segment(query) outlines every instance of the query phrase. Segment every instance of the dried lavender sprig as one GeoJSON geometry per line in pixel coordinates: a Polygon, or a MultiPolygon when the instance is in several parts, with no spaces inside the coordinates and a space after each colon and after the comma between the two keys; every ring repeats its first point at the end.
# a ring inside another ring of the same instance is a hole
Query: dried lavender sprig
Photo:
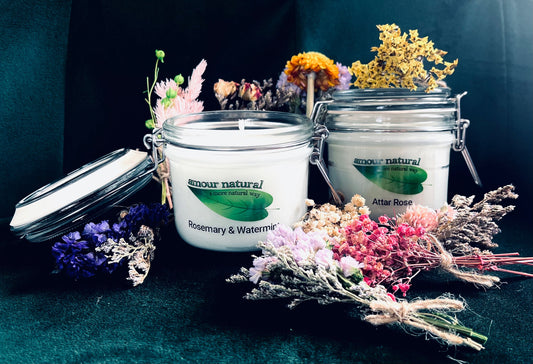
{"type": "Polygon", "coordinates": [[[472,205],[475,196],[468,197],[457,195],[452,198],[451,206],[456,210],[456,214],[453,219],[444,218],[439,225],[435,234],[439,240],[443,243],[447,250],[455,254],[467,255],[470,254],[479,254],[485,249],[492,249],[498,246],[493,240],[494,235],[501,231],[496,222],[500,220],[508,213],[514,210],[515,206],[511,205],[507,206],[503,206],[498,203],[506,199],[515,199],[519,196],[514,193],[514,185],[507,185],[485,194],[482,200],[472,205]]]}

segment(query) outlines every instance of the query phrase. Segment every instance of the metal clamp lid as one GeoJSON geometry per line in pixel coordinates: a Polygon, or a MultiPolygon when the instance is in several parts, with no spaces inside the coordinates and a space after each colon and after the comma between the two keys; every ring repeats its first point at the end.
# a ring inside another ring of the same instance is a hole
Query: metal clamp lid
{"type": "Polygon", "coordinates": [[[11,231],[17,236],[33,242],[41,242],[60,236],[73,229],[85,220],[92,219],[108,211],[116,204],[143,188],[152,178],[152,172],[157,168],[158,158],[153,159],[145,152],[128,149],[119,149],[100,158],[70,173],[65,177],[40,188],[23,199],[17,204],[11,223],[11,231]]]}

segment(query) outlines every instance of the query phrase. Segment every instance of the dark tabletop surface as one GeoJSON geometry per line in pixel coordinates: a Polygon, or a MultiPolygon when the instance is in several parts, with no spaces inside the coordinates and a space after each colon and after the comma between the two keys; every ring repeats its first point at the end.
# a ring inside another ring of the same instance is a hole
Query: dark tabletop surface
{"type": "MultiPolygon", "coordinates": [[[[74,282],[63,276],[51,273],[54,267],[49,243],[35,244],[14,238],[5,228],[2,232],[0,262],[0,363],[167,363],[171,362],[270,363],[452,363],[451,358],[477,363],[531,363],[533,324],[533,280],[501,274],[502,284],[492,289],[478,289],[444,274],[430,273],[417,277],[409,296],[433,298],[447,292],[466,299],[468,309],[457,315],[464,324],[489,337],[485,350],[478,352],[463,348],[447,347],[422,335],[410,334],[397,327],[375,327],[361,321],[356,310],[350,305],[321,306],[314,303],[306,303],[292,310],[287,309],[285,301],[246,301],[242,297],[252,286],[247,284],[238,285],[226,283],[225,279],[238,271],[241,266],[250,267],[253,253],[223,253],[204,250],[189,246],[178,237],[173,224],[163,230],[163,238],[158,244],[151,271],[144,283],[134,288],[129,287],[120,275],[74,282]]],[[[509,214],[501,225],[502,231],[495,239],[500,245],[496,252],[519,252],[524,256],[533,256],[531,233],[525,225],[509,214]]]]}

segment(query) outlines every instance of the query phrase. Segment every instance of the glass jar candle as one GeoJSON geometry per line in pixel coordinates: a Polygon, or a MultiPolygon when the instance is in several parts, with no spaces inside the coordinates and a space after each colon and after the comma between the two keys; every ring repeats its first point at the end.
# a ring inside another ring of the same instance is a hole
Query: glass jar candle
{"type": "Polygon", "coordinates": [[[178,232],[184,241],[196,247],[220,251],[255,251],[257,243],[279,224],[292,225],[306,213],[305,201],[307,194],[309,159],[312,149],[313,123],[306,117],[288,113],[257,111],[212,111],[178,116],[164,122],[162,133],[165,142],[164,155],[169,160],[175,221],[178,232]]]}
{"type": "MultiPolygon", "coordinates": [[[[358,89],[334,92],[332,102],[328,103],[324,124],[329,132],[327,143],[329,176],[335,189],[348,200],[353,194],[360,194],[365,198],[374,218],[383,215],[391,216],[405,211],[408,206],[417,204],[437,209],[447,202],[447,195],[450,149],[464,150],[464,130],[468,125],[468,120],[461,119],[458,106],[461,95],[455,98],[451,97],[449,88],[440,88],[429,93],[404,89],[358,89]]],[[[471,171],[476,172],[470,162],[471,171]]],[[[467,161],[471,162],[465,150],[467,161]]]]}

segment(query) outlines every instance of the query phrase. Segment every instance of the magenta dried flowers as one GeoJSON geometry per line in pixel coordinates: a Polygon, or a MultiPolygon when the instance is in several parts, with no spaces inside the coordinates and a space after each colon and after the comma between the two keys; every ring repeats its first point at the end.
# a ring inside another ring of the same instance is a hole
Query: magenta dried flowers
{"type": "Polygon", "coordinates": [[[405,213],[392,217],[382,216],[376,221],[370,219],[364,198],[356,196],[342,208],[328,204],[319,206],[309,203],[312,208],[294,229],[282,226],[269,233],[265,241],[258,244],[262,254],[254,258],[251,269],[242,268],[240,273],[229,278],[230,283],[250,281],[257,285],[244,297],[251,300],[281,298],[290,299],[289,307],[293,308],[301,302],[313,300],[321,304],[347,302],[356,304],[361,312],[363,319],[375,325],[398,324],[408,328],[420,330],[450,345],[462,345],[481,350],[487,338],[460,324],[452,314],[465,309],[464,302],[448,294],[434,299],[416,298],[408,301],[395,295],[406,297],[416,275],[429,269],[441,269],[462,280],[484,287],[491,287],[499,282],[499,277],[486,273],[501,272],[533,277],[530,273],[502,268],[509,265],[533,266],[533,257],[520,257],[518,253],[495,254],[486,248],[495,246],[491,238],[499,231],[496,222],[513,209],[513,206],[501,206],[501,200],[517,198],[513,186],[509,185],[487,193],[479,203],[473,203],[474,197],[455,196],[450,204],[436,210],[417,205],[409,207],[405,213]]]}
{"type": "MultiPolygon", "coordinates": [[[[171,79],[162,80],[158,82],[159,72],[159,62],[164,62],[165,53],[161,50],[155,50],[156,60],[153,80],[151,84],[148,76],[146,80],[147,88],[146,92],[147,96],[145,100],[148,104],[151,118],[145,121],[145,125],[150,129],[161,128],[165,120],[178,115],[203,111],[203,101],[198,100],[204,79],[202,78],[207,66],[206,60],[201,60],[188,79],[188,83],[186,88],[181,87],[185,81],[184,77],[180,74],[171,79]],[[153,107],[152,96],[154,92],[158,97],[155,102],[155,107],[153,107]]],[[[165,161],[158,166],[157,172],[158,178],[155,178],[162,184],[162,189],[161,204],[168,202],[169,206],[172,210],[171,188],[169,176],[169,168],[168,161],[165,161]]]]}
{"type": "Polygon", "coordinates": [[[107,219],[97,223],[90,222],[86,224],[81,232],[75,231],[63,236],[61,240],[55,243],[52,248],[52,253],[55,259],[57,273],[61,272],[74,279],[90,278],[98,275],[114,273],[120,266],[128,265],[128,280],[131,280],[134,286],[141,284],[148,273],[155,249],[154,241],[159,237],[159,229],[170,221],[170,214],[168,206],[155,203],[150,205],[140,204],[132,206],[122,211],[117,222],[112,224],[107,219]]]}

